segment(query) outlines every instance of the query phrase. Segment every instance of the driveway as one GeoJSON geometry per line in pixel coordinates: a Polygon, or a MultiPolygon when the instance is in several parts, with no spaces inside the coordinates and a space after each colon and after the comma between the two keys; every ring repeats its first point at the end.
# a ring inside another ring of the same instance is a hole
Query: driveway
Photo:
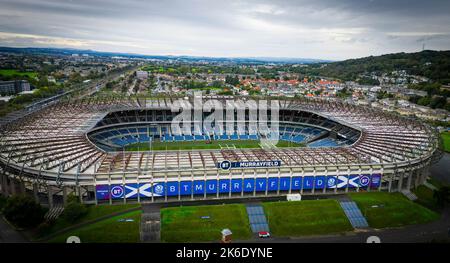
{"type": "Polygon", "coordinates": [[[28,242],[21,234],[14,229],[5,221],[1,215],[0,216],[0,243],[19,243],[28,242]]]}

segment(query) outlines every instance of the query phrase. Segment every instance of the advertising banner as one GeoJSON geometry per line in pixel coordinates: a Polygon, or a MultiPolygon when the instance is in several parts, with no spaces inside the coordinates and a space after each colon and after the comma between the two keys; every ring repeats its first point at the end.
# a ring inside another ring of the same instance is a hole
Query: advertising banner
{"type": "Polygon", "coordinates": [[[243,191],[246,192],[253,192],[255,188],[255,179],[251,178],[252,179],[244,179],[243,191]]]}
{"type": "Polygon", "coordinates": [[[179,182],[167,182],[166,184],[167,196],[178,196],[179,190],[179,182]]]}
{"type": "Polygon", "coordinates": [[[300,190],[302,185],[302,177],[292,177],[291,186],[291,190],[300,190]]]}
{"type": "Polygon", "coordinates": [[[271,161],[256,161],[236,162],[231,162],[227,160],[222,161],[216,164],[216,167],[224,170],[228,170],[234,168],[256,168],[273,167],[277,167],[281,166],[281,161],[277,160],[271,161]]]}
{"type": "Polygon", "coordinates": [[[317,189],[354,188],[359,187],[365,189],[370,185],[371,188],[378,188],[381,184],[381,180],[382,174],[364,174],[360,175],[341,175],[319,176],[297,176],[289,177],[249,178],[239,178],[214,180],[216,179],[175,182],[150,183],[132,183],[124,185],[119,184],[105,185],[96,185],[96,192],[97,200],[120,199],[136,199],[138,196],[142,198],[172,196],[184,196],[193,194],[198,195],[224,193],[259,192],[272,191],[295,191],[317,189]]]}
{"type": "Polygon", "coordinates": [[[96,196],[97,200],[109,200],[110,196],[110,190],[109,185],[96,185],[96,196]]]}

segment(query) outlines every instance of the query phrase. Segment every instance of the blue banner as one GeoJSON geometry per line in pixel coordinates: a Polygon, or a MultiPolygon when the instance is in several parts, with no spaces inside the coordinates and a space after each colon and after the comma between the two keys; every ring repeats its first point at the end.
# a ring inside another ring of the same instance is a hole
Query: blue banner
{"type": "Polygon", "coordinates": [[[314,188],[317,189],[323,189],[325,187],[326,177],[324,176],[316,176],[315,179],[315,183],[314,188]]]}
{"type": "Polygon", "coordinates": [[[191,195],[192,193],[192,182],[190,181],[181,181],[180,184],[180,195],[191,195]]]}
{"type": "Polygon", "coordinates": [[[279,190],[282,191],[289,191],[290,187],[290,179],[291,181],[290,177],[281,177],[279,181],[279,190]]]}
{"type": "Polygon", "coordinates": [[[177,182],[167,182],[166,185],[167,192],[167,196],[178,196],[179,190],[179,183],[177,182]]]}
{"type": "Polygon", "coordinates": [[[337,176],[328,176],[326,180],[327,180],[326,187],[327,188],[336,188],[337,183],[338,181],[337,176]]]}
{"type": "Polygon", "coordinates": [[[222,193],[229,193],[230,189],[230,180],[228,179],[220,179],[219,182],[219,192],[222,193]]]}
{"type": "Polygon", "coordinates": [[[231,182],[231,192],[234,193],[238,193],[242,191],[242,181],[244,180],[240,179],[232,179],[231,182]]]}
{"type": "Polygon", "coordinates": [[[216,167],[224,170],[228,170],[232,168],[252,168],[271,167],[277,167],[281,166],[281,161],[277,160],[271,161],[257,161],[237,162],[231,162],[227,160],[225,160],[221,162],[216,164],[216,167]]]}
{"type": "Polygon", "coordinates": [[[245,192],[253,192],[255,187],[255,181],[252,177],[252,179],[244,179],[244,183],[243,190],[245,192]]]}
{"type": "Polygon", "coordinates": [[[381,184],[381,174],[364,174],[362,175],[342,175],[320,176],[304,176],[285,177],[255,178],[247,178],[221,179],[218,181],[214,179],[202,180],[160,183],[138,183],[132,183],[124,185],[119,184],[105,185],[97,185],[95,188],[97,200],[120,199],[134,199],[138,197],[144,198],[185,195],[196,195],[224,193],[258,192],[273,191],[293,191],[317,189],[352,188],[359,187],[365,189],[370,185],[371,188],[378,188],[381,184]]]}
{"type": "Polygon", "coordinates": [[[97,200],[109,200],[110,196],[110,190],[109,185],[96,185],[96,196],[97,200]]]}
{"type": "Polygon", "coordinates": [[[112,184],[110,188],[110,194],[112,199],[120,199],[124,198],[125,194],[124,193],[124,187],[122,185],[116,184],[112,184]]]}
{"type": "Polygon", "coordinates": [[[373,188],[378,188],[381,184],[381,174],[373,174],[371,180],[371,182],[370,187],[373,188]]]}
{"type": "Polygon", "coordinates": [[[164,196],[165,194],[165,183],[154,183],[152,189],[153,196],[156,197],[164,196]]]}
{"type": "Polygon", "coordinates": [[[193,191],[194,195],[204,194],[205,192],[205,181],[199,181],[197,180],[193,182],[193,191]]]}
{"type": "Polygon", "coordinates": [[[278,189],[278,178],[274,177],[275,178],[268,178],[268,191],[277,191],[278,189]]]}
{"type": "Polygon", "coordinates": [[[360,175],[359,178],[359,184],[360,188],[363,188],[364,189],[368,187],[371,181],[371,176],[366,174],[364,175],[360,175]]]}
{"type": "Polygon", "coordinates": [[[302,186],[302,178],[300,177],[292,177],[291,188],[291,190],[300,190],[302,186]]]}
{"type": "Polygon", "coordinates": [[[218,184],[217,180],[207,180],[206,183],[206,193],[209,194],[217,194],[217,182],[218,184]]]}
{"type": "Polygon", "coordinates": [[[154,195],[153,194],[151,190],[152,186],[151,183],[140,183],[139,186],[139,196],[142,198],[150,198],[154,195]]]}
{"type": "Polygon", "coordinates": [[[266,191],[267,185],[267,179],[265,178],[258,178],[256,179],[255,188],[257,192],[259,192],[266,191]]]}
{"type": "Polygon", "coordinates": [[[138,189],[139,187],[137,183],[133,183],[129,184],[126,184],[125,187],[125,198],[130,199],[134,199],[138,197],[138,189]]]}
{"type": "Polygon", "coordinates": [[[312,189],[313,187],[314,181],[314,177],[312,176],[305,176],[303,179],[303,189],[305,190],[312,189]]]}

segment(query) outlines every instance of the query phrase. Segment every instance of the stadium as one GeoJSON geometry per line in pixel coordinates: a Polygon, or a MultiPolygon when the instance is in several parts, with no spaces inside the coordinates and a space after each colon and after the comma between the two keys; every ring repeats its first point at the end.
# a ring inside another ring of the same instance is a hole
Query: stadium
{"type": "MultiPolygon", "coordinates": [[[[178,100],[193,101],[193,97],[140,98],[94,97],[89,99],[69,100],[60,101],[3,126],[0,139],[1,189],[5,194],[29,193],[38,200],[51,206],[66,201],[69,194],[74,194],[84,203],[151,202],[167,202],[171,201],[276,196],[298,193],[304,195],[336,194],[357,191],[399,191],[408,190],[423,183],[428,175],[429,166],[437,154],[438,136],[431,128],[421,123],[367,107],[351,105],[338,101],[299,98],[279,100],[278,132],[279,142],[276,146],[260,143],[266,134],[253,127],[248,117],[241,123],[226,121],[226,129],[217,129],[213,132],[206,132],[194,120],[189,128],[191,134],[181,134],[170,125],[178,113],[173,111],[173,103],[178,100]]],[[[232,103],[238,98],[228,97],[205,97],[232,103]]],[[[211,113],[204,111],[204,119],[211,113]]]]}

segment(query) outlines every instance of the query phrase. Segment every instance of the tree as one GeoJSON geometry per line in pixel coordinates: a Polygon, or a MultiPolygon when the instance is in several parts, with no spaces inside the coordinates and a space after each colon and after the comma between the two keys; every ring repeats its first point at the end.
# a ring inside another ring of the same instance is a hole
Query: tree
{"type": "Polygon", "coordinates": [[[235,86],[239,84],[240,83],[239,78],[238,76],[231,76],[227,75],[225,79],[225,83],[235,86]]]}
{"type": "Polygon", "coordinates": [[[8,199],[4,208],[3,213],[6,219],[15,225],[19,227],[29,228],[34,227],[40,224],[44,219],[45,211],[40,204],[36,203],[33,198],[25,195],[19,195],[17,196],[13,196],[8,199]]]}
{"type": "Polygon", "coordinates": [[[114,85],[113,82],[107,82],[105,86],[106,89],[112,89],[114,85]]]}
{"type": "Polygon", "coordinates": [[[417,102],[417,104],[424,106],[426,106],[430,104],[431,100],[431,98],[427,96],[425,97],[420,98],[417,102]]]}

